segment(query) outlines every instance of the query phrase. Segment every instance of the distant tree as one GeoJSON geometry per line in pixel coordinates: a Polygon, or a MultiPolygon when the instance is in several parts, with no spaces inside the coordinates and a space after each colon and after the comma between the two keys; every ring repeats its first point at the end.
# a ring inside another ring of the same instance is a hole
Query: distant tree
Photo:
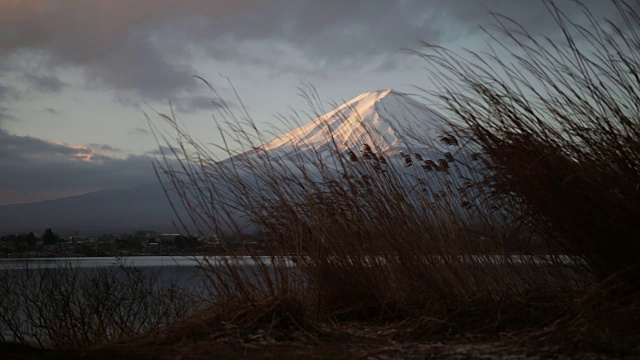
{"type": "Polygon", "coordinates": [[[30,233],[11,234],[0,237],[0,243],[2,243],[2,248],[4,252],[9,251],[13,249],[17,252],[24,252],[30,249],[34,249],[38,240],[34,233],[30,231],[30,233]]]}
{"type": "Polygon", "coordinates": [[[173,242],[176,249],[181,250],[193,250],[197,249],[199,244],[196,237],[191,236],[184,236],[178,235],[180,236],[175,236],[173,242]]]}
{"type": "Polygon", "coordinates": [[[25,238],[26,242],[29,247],[33,247],[35,246],[37,242],[37,238],[33,232],[31,232],[25,236],[25,238]]]}
{"type": "Polygon", "coordinates": [[[184,250],[185,246],[186,248],[186,243],[183,237],[179,236],[175,236],[173,242],[175,247],[179,250],[184,250]]]}
{"type": "Polygon", "coordinates": [[[116,250],[126,250],[141,251],[145,247],[149,240],[145,238],[127,237],[120,237],[115,240],[114,246],[116,250]]]}
{"type": "Polygon", "coordinates": [[[58,235],[53,232],[51,228],[46,228],[42,236],[42,239],[45,245],[50,245],[54,244],[59,241],[59,239],[58,235]]]}

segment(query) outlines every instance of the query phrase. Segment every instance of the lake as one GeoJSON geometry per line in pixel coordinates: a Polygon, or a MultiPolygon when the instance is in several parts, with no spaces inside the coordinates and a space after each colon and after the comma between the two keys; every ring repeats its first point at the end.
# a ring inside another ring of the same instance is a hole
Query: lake
{"type": "MultiPolygon", "coordinates": [[[[215,297],[211,291],[213,285],[206,276],[206,269],[212,267],[221,270],[218,274],[223,280],[219,284],[233,286],[232,278],[224,279],[231,269],[217,266],[224,264],[243,267],[250,279],[254,274],[264,274],[257,264],[266,265],[270,274],[274,274],[272,258],[262,257],[254,259],[250,257],[200,256],[134,256],[123,258],[112,257],[0,259],[0,340],[38,340],[48,344],[59,337],[51,337],[51,329],[59,330],[60,336],[71,336],[82,326],[81,332],[94,334],[107,341],[119,339],[120,334],[116,330],[130,326],[136,329],[134,335],[155,329],[156,324],[168,323],[204,307],[215,297]],[[103,314],[108,314],[109,322],[104,323],[103,314]],[[144,315],[132,317],[131,308],[136,310],[132,313],[144,315]],[[102,326],[97,329],[94,324],[102,326]]],[[[430,260],[448,263],[452,261],[463,270],[474,272],[472,268],[510,263],[526,276],[514,280],[513,287],[517,287],[519,279],[545,279],[554,266],[548,266],[554,257],[513,255],[508,257],[493,255],[467,255],[463,256],[435,256],[430,260]]],[[[584,280],[583,274],[570,266],[577,261],[572,257],[559,257],[556,261],[569,267],[563,271],[568,278],[578,283],[584,280]]],[[[371,264],[383,265],[395,258],[370,256],[371,264]]],[[[295,269],[296,265],[291,256],[276,261],[290,269],[295,269]]],[[[559,279],[556,274],[551,279],[559,279]]]]}

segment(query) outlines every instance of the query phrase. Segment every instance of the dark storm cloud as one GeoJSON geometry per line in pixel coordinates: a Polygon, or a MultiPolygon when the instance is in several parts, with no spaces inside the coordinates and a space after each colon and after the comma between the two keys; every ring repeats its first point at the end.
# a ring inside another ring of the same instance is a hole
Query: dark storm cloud
{"type": "MultiPolygon", "coordinates": [[[[152,165],[153,158],[148,156],[130,156],[124,159],[117,159],[102,155],[89,146],[77,146],[65,144],[52,143],[28,136],[16,136],[0,129],[0,166],[2,173],[0,180],[0,194],[25,194],[37,193],[46,198],[46,194],[60,194],[94,190],[101,188],[131,187],[137,185],[156,181],[152,165]]],[[[16,195],[9,201],[0,197],[0,203],[22,201],[16,195]]],[[[99,150],[117,150],[107,145],[98,145],[99,150]]]]}
{"type": "MultiPolygon", "coordinates": [[[[541,1],[519,0],[464,0],[450,1],[428,0],[323,0],[278,0],[270,1],[248,0],[138,0],[134,2],[125,0],[93,1],[71,0],[43,1],[39,0],[3,1],[0,5],[0,51],[12,62],[0,65],[0,71],[21,71],[29,77],[27,68],[50,69],[47,77],[31,77],[35,87],[51,91],[58,91],[65,85],[54,75],[58,69],[79,68],[92,82],[119,92],[125,91],[131,94],[123,96],[133,102],[132,94],[146,99],[163,100],[192,94],[194,61],[197,56],[206,56],[214,60],[249,65],[257,65],[281,71],[312,72],[340,69],[358,69],[370,62],[377,61],[381,70],[393,68],[401,63],[400,48],[416,48],[421,40],[435,43],[449,41],[478,33],[478,26],[489,24],[489,10],[509,15],[534,33],[551,29],[552,21],[541,1]],[[14,60],[30,56],[29,63],[14,60]]],[[[616,16],[611,0],[595,0],[589,3],[595,15],[616,16]]],[[[579,13],[580,9],[573,2],[559,1],[568,14],[579,13]]],[[[181,105],[186,109],[197,109],[210,104],[195,98],[191,106],[181,105]]]]}

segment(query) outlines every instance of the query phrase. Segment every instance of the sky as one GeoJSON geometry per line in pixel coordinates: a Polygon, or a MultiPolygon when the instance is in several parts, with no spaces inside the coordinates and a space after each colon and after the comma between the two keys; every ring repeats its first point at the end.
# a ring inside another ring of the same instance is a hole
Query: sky
{"type": "MultiPolygon", "coordinates": [[[[238,111],[242,102],[258,125],[266,130],[279,123],[275,114],[287,114],[293,109],[305,109],[305,101],[299,95],[301,85],[312,84],[325,102],[341,103],[363,92],[390,88],[411,93],[418,87],[432,89],[423,60],[402,49],[421,50],[421,40],[455,49],[466,48],[480,51],[486,47],[487,36],[479,28],[492,25],[491,11],[510,16],[534,34],[559,35],[542,1],[511,0],[141,0],[0,0],[0,205],[58,198],[102,189],[127,187],[156,180],[151,164],[158,149],[145,115],[162,128],[162,120],[156,113],[169,113],[171,103],[178,119],[203,142],[214,144],[221,142],[211,115],[223,100],[238,111]],[[195,75],[211,83],[218,93],[212,92],[195,75]]],[[[615,8],[610,0],[586,0],[594,14],[615,18],[615,8]]],[[[580,16],[580,9],[570,1],[557,0],[569,15],[580,16]]]]}

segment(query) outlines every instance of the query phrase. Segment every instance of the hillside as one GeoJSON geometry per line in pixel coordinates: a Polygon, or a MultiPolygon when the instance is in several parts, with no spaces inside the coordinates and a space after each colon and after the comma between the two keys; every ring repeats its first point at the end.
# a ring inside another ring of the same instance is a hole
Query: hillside
{"type": "Polygon", "coordinates": [[[150,229],[162,232],[174,232],[172,221],[174,217],[171,207],[159,184],[151,184],[138,186],[127,189],[109,189],[71,197],[40,202],[0,206],[0,234],[31,231],[39,232],[49,227],[63,235],[78,233],[85,236],[98,235],[104,233],[129,233],[137,230],[150,229]]]}

